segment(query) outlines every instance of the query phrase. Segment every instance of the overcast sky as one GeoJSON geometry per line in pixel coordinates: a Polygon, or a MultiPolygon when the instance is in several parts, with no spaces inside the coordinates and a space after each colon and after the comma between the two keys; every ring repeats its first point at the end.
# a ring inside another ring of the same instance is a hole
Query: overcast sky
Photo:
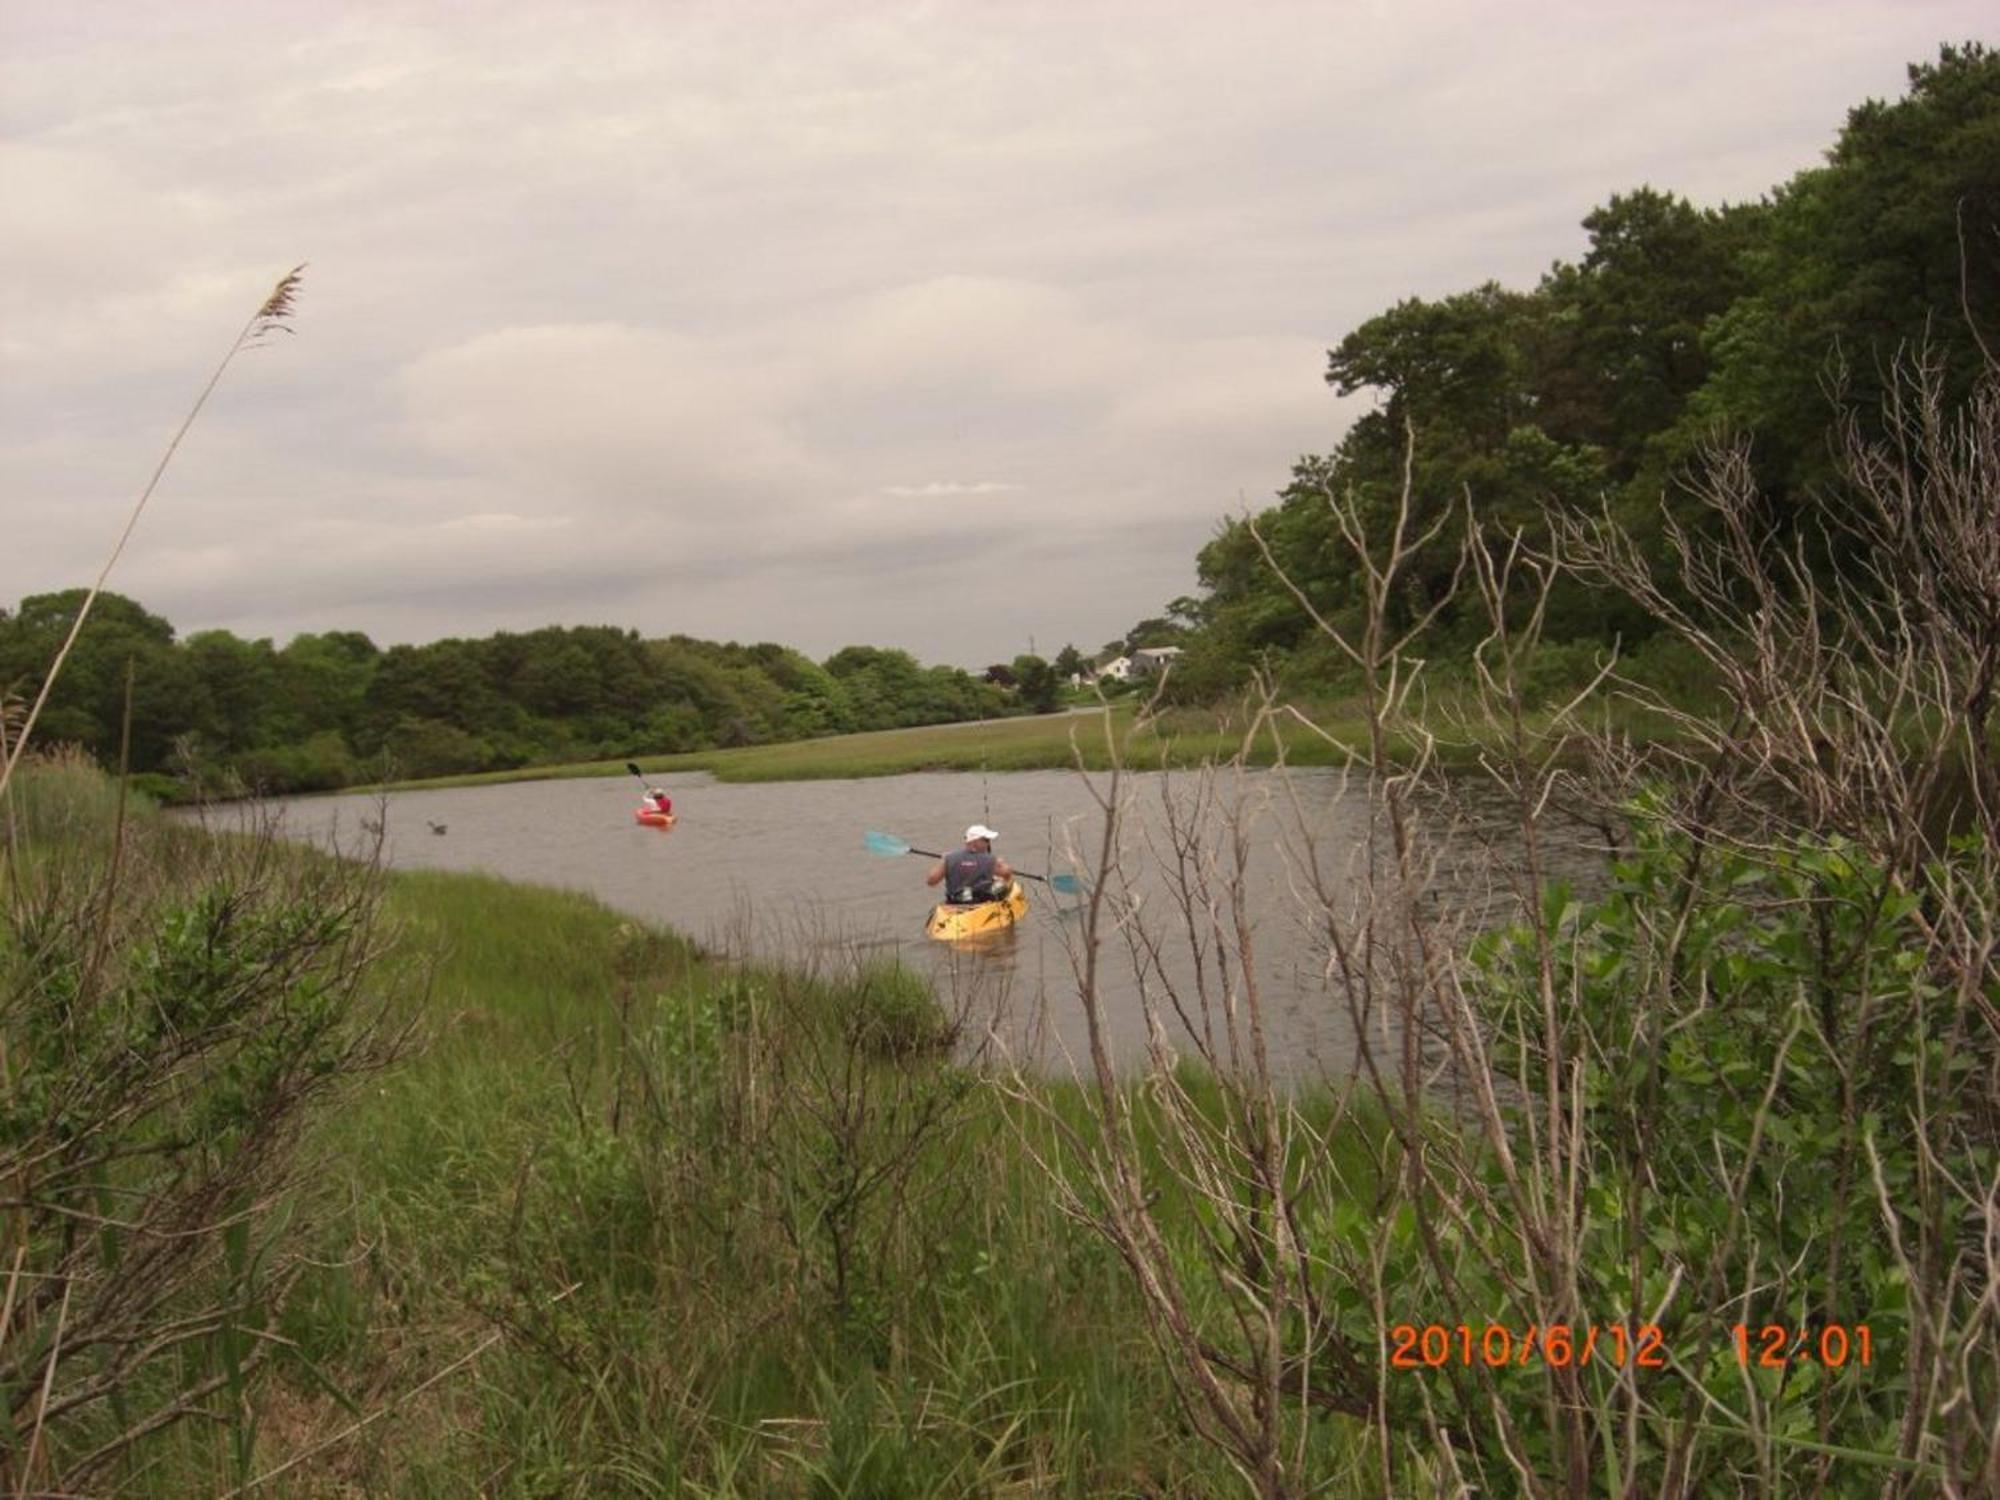
{"type": "Polygon", "coordinates": [[[1578,220],[1613,193],[1650,182],[1708,205],[1753,198],[1821,158],[1853,103],[1901,93],[1907,64],[1994,29],[1991,0],[1677,0],[1662,4],[1338,3],[366,4],[6,3],[0,10],[0,604],[91,580],[172,431],[237,328],[286,269],[307,260],[294,334],[238,360],[174,463],[110,583],[190,632],[219,626],[250,637],[360,628],[384,644],[569,623],[786,643],[822,657],[845,643],[891,645],[970,667],[1072,642],[1089,651],[1195,586],[1194,555],[1224,514],[1267,503],[1299,454],[1330,449],[1353,414],[1322,383],[1326,349],[1401,296],[1446,294],[1491,278],[1522,288],[1585,245],[1578,220]]]}

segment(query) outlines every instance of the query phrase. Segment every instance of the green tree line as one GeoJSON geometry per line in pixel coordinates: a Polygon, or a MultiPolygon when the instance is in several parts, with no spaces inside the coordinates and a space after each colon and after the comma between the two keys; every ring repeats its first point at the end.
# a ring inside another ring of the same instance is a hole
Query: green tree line
{"type": "MultiPolygon", "coordinates": [[[[703,749],[1006,715],[1030,706],[1020,694],[949,666],[923,667],[910,653],[855,644],[819,662],[782,645],[717,643],[680,635],[654,640],[611,626],[559,627],[385,648],[352,630],[297,635],[285,646],[210,629],[179,638],[170,622],[127,597],[106,593],[100,597],[43,714],[38,739],[79,744],[106,765],[125,760],[138,773],[190,773],[274,792],[328,789],[392,774],[413,777],[703,749]],[[130,747],[121,749],[130,685],[130,747]]],[[[77,613],[83,589],[26,597],[12,613],[0,608],[0,693],[33,696],[77,613]]]]}
{"type": "MultiPolygon", "coordinates": [[[[1406,457],[1419,525],[1437,527],[1391,623],[1408,625],[1446,594],[1460,551],[1467,496],[1484,517],[1542,539],[1549,510],[1608,508],[1643,540],[1669,524],[1701,526],[1705,507],[1679,482],[1705,444],[1748,437],[1774,540],[1820,536],[1811,514],[1833,464],[1829,433],[1841,413],[1879,422],[1893,365],[1917,355],[1941,362],[1952,399],[1969,391],[1986,349],[2000,349],[2000,54],[1973,44],[1944,47],[1935,63],[1911,66],[1906,96],[1854,107],[1827,158],[1755,202],[1707,209],[1651,185],[1615,195],[1583,219],[1589,245],[1579,262],[1555,264],[1531,291],[1489,283],[1434,300],[1409,298],[1365,321],[1330,350],[1325,379],[1342,396],[1371,392],[1377,400],[1328,453],[1299,457],[1290,484],[1254,519],[1227,519],[1197,558],[1200,583],[1171,691],[1185,701],[1216,698],[1261,666],[1297,688],[1339,687],[1344,670],[1264,557],[1264,548],[1319,612],[1337,621],[1354,615],[1359,597],[1326,497],[1353,494],[1386,527],[1405,477],[1406,457]]],[[[1615,639],[1639,648],[1656,626],[1633,610],[1572,583],[1556,597],[1547,636],[1584,654],[1615,639]]],[[[1477,625],[1447,605],[1437,624],[1444,655],[1469,646],[1477,625]]],[[[1839,567],[1837,540],[1815,560],[1839,567]]]]}

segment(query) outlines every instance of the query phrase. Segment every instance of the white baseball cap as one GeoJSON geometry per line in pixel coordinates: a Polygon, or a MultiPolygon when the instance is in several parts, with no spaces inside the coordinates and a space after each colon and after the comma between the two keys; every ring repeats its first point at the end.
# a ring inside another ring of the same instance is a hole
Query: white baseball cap
{"type": "Polygon", "coordinates": [[[965,840],[968,844],[981,839],[992,841],[999,837],[998,833],[982,824],[975,823],[967,828],[965,834],[965,840]]]}

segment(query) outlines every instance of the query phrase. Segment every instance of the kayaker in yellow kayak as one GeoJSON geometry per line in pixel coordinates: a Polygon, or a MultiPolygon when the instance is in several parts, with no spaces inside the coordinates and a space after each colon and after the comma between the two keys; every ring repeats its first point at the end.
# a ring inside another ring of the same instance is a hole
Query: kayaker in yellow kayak
{"type": "Polygon", "coordinates": [[[992,852],[992,844],[999,833],[981,824],[976,823],[966,828],[963,846],[944,855],[925,877],[928,886],[946,885],[946,903],[954,905],[968,905],[1000,899],[1014,874],[1003,859],[992,852]]]}

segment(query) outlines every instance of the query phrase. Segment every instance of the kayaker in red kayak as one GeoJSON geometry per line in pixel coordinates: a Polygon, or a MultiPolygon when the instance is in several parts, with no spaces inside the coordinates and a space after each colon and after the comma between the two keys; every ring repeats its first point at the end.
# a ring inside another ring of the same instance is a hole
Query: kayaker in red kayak
{"type": "Polygon", "coordinates": [[[650,788],[642,802],[642,809],[672,816],[672,800],[664,790],[657,788],[650,788]]]}
{"type": "Polygon", "coordinates": [[[963,846],[945,855],[926,875],[926,885],[946,884],[946,903],[956,905],[966,905],[998,899],[1013,875],[1010,867],[992,851],[992,842],[999,836],[997,831],[976,823],[966,829],[963,846]]]}

